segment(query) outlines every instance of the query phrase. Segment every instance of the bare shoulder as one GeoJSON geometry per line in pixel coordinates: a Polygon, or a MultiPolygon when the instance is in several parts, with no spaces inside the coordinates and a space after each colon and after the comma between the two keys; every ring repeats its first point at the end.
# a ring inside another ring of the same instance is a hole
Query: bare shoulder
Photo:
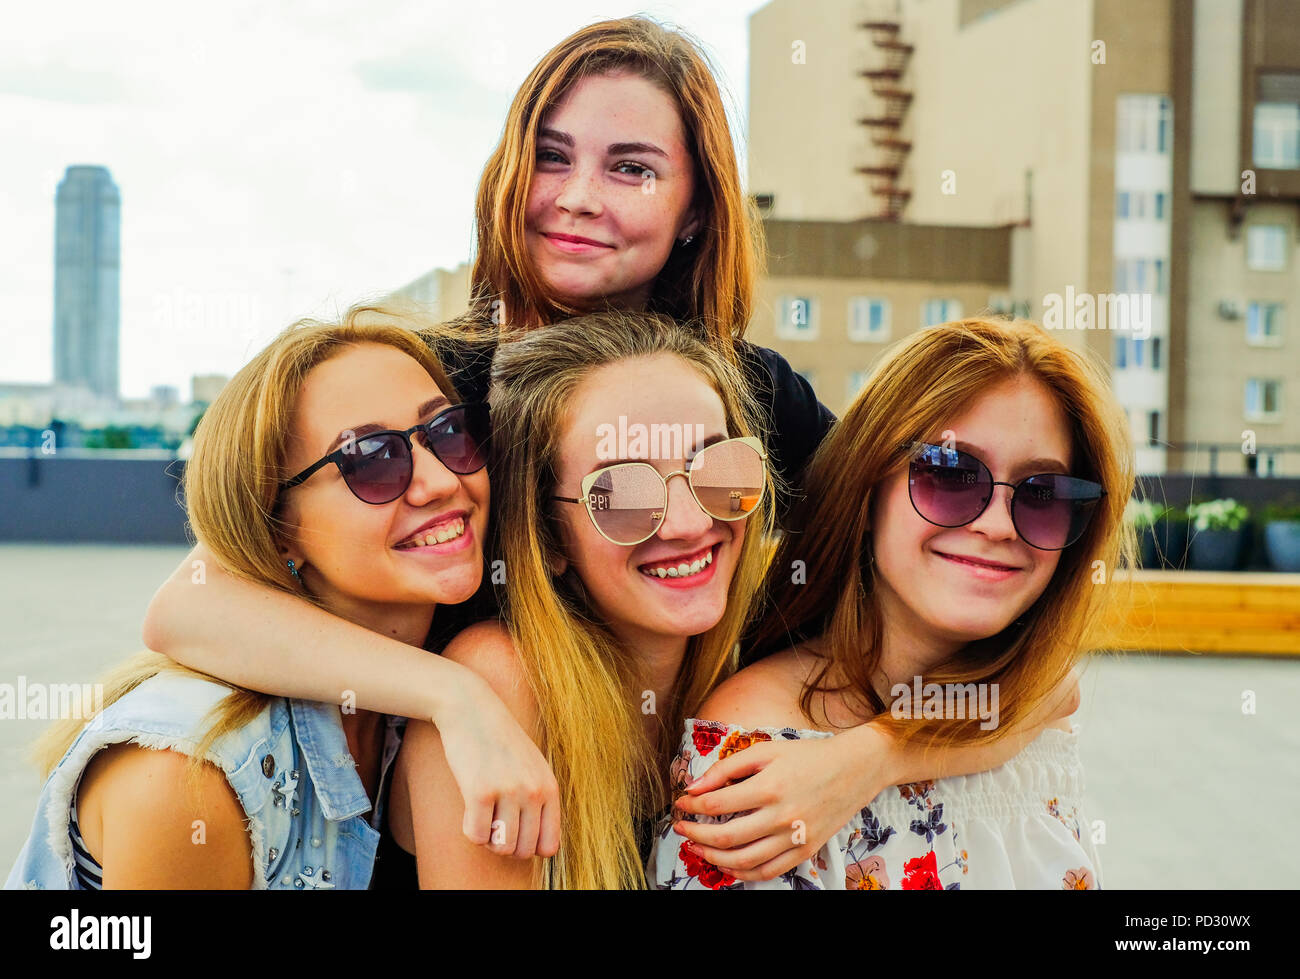
{"type": "Polygon", "coordinates": [[[818,661],[813,644],[802,644],[766,657],[738,672],[719,685],[706,700],[698,712],[699,717],[749,727],[778,727],[807,728],[811,725],[800,709],[801,694],[818,661]]]}
{"type": "Polygon", "coordinates": [[[474,624],[459,633],[448,645],[442,655],[449,660],[459,663],[480,676],[506,705],[526,730],[535,730],[539,716],[537,700],[529,678],[527,667],[508,630],[502,622],[493,620],[474,624]]]}
{"type": "Polygon", "coordinates": [[[188,755],[123,743],[101,750],[86,768],[78,793],[78,821],[88,848],[104,868],[105,888],[249,888],[252,882],[251,845],[240,800],[219,768],[205,761],[194,775],[188,755]]]}

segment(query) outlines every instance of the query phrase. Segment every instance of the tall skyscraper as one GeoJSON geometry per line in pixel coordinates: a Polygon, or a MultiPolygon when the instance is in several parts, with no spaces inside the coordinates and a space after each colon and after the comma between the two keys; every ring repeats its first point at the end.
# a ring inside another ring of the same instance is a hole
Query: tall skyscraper
{"type": "Polygon", "coordinates": [[[82,386],[103,397],[117,398],[119,393],[120,245],[120,194],[107,168],[99,166],[69,166],[56,195],[54,331],[55,383],[82,386]]]}

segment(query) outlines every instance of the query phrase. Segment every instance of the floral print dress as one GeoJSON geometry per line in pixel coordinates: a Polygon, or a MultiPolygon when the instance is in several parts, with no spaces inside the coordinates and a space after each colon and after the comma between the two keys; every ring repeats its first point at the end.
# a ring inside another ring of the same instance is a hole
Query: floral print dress
{"type": "MultiPolygon", "coordinates": [[[[1050,727],[1006,764],[986,772],[890,787],[859,812],[812,857],[773,881],[740,882],[691,851],[685,839],[673,832],[671,816],[658,826],[649,862],[648,879],[660,889],[820,889],[905,890],[1012,889],[1099,889],[1100,867],[1089,824],[1082,814],[1083,774],[1077,751],[1078,727],[1069,732],[1050,727]]],[[[673,786],[679,791],[719,760],[763,740],[832,737],[828,732],[782,728],[749,729],[717,722],[688,719],[681,752],[673,765],[673,786]]],[[[732,817],[685,816],[709,823],[732,817]]]]}

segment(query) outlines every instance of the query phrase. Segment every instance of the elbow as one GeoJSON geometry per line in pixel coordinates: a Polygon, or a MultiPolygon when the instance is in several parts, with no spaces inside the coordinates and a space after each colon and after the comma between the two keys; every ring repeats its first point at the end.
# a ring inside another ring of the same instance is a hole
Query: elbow
{"type": "Polygon", "coordinates": [[[146,611],[142,627],[142,641],[147,648],[153,651],[174,657],[178,638],[175,626],[175,611],[181,597],[176,594],[176,574],[174,573],[155,593],[146,611]]]}

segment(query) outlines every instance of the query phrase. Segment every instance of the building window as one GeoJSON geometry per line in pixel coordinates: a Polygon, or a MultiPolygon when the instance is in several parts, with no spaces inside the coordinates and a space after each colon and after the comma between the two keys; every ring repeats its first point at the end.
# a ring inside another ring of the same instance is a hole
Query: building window
{"type": "Polygon", "coordinates": [[[1168,195],[1163,192],[1156,192],[1154,196],[1154,218],[1158,220],[1165,220],[1168,216],[1167,208],[1168,202],[1168,195]]]}
{"type": "Polygon", "coordinates": [[[1257,102],[1254,109],[1253,158],[1256,167],[1271,169],[1300,169],[1300,103],[1276,102],[1257,102]]]}
{"type": "Polygon", "coordinates": [[[1246,339],[1248,344],[1262,346],[1280,345],[1281,339],[1283,304],[1276,302],[1250,302],[1248,306],[1246,326],[1246,339]]]}
{"type": "Polygon", "coordinates": [[[1245,415],[1248,421],[1275,420],[1281,416],[1281,381],[1274,379],[1249,378],[1246,383],[1245,392],[1245,415]]]}
{"type": "Polygon", "coordinates": [[[851,298],[849,302],[848,333],[850,340],[861,342],[881,342],[889,339],[891,326],[891,311],[890,302],[883,298],[859,296],[851,298]]]}
{"type": "Polygon", "coordinates": [[[1261,271],[1280,271],[1286,268],[1286,227],[1278,225],[1257,225],[1247,228],[1247,264],[1249,269],[1261,271]]]}
{"type": "Polygon", "coordinates": [[[1130,193],[1126,191],[1118,191],[1116,195],[1116,217],[1120,219],[1126,219],[1130,217],[1130,193]]]}
{"type": "Polygon", "coordinates": [[[1114,337],[1114,365],[1116,368],[1123,369],[1127,367],[1127,356],[1128,338],[1121,336],[1114,337]]]}
{"type": "Polygon", "coordinates": [[[777,313],[777,335],[779,339],[794,340],[813,340],[817,338],[816,308],[814,300],[810,297],[788,296],[779,297],[777,313]]]}
{"type": "Polygon", "coordinates": [[[1145,340],[1136,337],[1133,341],[1133,367],[1144,367],[1144,362],[1145,340]]]}
{"type": "Polygon", "coordinates": [[[1161,338],[1157,337],[1152,337],[1150,341],[1150,359],[1152,369],[1159,370],[1161,367],[1161,338]]]}
{"type": "Polygon", "coordinates": [[[1147,413],[1148,419],[1148,445],[1152,447],[1160,446],[1160,425],[1161,417],[1159,411],[1150,411],[1147,413]]]}
{"type": "Polygon", "coordinates": [[[962,308],[960,302],[955,299],[949,298],[945,299],[934,299],[928,300],[923,304],[921,317],[922,327],[933,326],[959,319],[962,314],[962,308]]]}
{"type": "Polygon", "coordinates": [[[1113,289],[1118,293],[1133,293],[1142,294],[1152,290],[1157,293],[1163,293],[1167,290],[1166,273],[1166,264],[1163,259],[1126,258],[1115,261],[1113,289]]]}
{"type": "Polygon", "coordinates": [[[855,400],[865,386],[870,372],[862,369],[857,371],[851,371],[848,376],[847,392],[849,402],[855,400]]]}
{"type": "Polygon", "coordinates": [[[1170,153],[1172,132],[1172,102],[1168,97],[1156,95],[1122,95],[1117,99],[1117,148],[1119,152],[1137,152],[1165,154],[1170,153]]]}

